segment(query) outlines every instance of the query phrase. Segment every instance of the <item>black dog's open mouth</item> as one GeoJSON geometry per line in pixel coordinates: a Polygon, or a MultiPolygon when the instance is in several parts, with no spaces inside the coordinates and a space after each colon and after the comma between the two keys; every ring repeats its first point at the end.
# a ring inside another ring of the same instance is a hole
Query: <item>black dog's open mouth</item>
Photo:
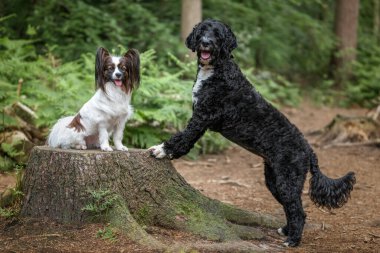
{"type": "Polygon", "coordinates": [[[207,50],[201,50],[200,52],[200,56],[202,60],[209,60],[211,57],[211,51],[207,50]]]}

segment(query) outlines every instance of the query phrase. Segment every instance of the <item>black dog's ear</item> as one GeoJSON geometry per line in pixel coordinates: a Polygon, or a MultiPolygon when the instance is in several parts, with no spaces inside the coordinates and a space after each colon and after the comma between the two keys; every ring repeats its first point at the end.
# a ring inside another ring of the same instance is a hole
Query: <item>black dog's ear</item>
{"type": "Polygon", "coordinates": [[[101,88],[104,92],[105,75],[104,77],[105,58],[110,56],[109,52],[105,48],[101,47],[97,50],[95,65],[95,79],[96,89],[101,88]]]}
{"type": "Polygon", "coordinates": [[[198,33],[198,27],[200,23],[196,24],[198,25],[195,25],[192,31],[188,36],[185,42],[185,45],[194,52],[196,51],[196,37],[198,33]]]}
{"type": "Polygon", "coordinates": [[[224,52],[228,55],[231,54],[232,50],[234,50],[237,46],[237,42],[236,37],[229,26],[227,25],[225,25],[225,38],[224,43],[222,48],[227,52],[224,52]]]}
{"type": "Polygon", "coordinates": [[[127,87],[127,93],[134,89],[137,89],[140,83],[140,59],[138,50],[134,49],[130,49],[123,55],[126,59],[126,63],[125,63],[127,75],[126,81],[127,81],[126,89],[127,87]]]}

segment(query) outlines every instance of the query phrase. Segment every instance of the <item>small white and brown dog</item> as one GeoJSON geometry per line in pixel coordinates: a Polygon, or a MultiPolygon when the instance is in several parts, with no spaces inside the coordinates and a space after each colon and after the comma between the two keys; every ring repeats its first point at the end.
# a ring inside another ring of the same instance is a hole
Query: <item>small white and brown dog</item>
{"type": "Polygon", "coordinates": [[[109,138],[112,134],[115,150],[128,151],[128,148],[122,144],[123,134],[126,122],[133,115],[133,109],[130,103],[132,91],[137,88],[140,82],[140,62],[138,50],[130,49],[122,57],[113,56],[105,49],[101,47],[97,51],[95,67],[96,92],[92,98],[87,102],[83,106],[76,115],[62,118],[54,125],[48,137],[47,143],[50,147],[67,149],[72,148],[76,149],[99,148],[104,151],[113,151],[109,144],[109,138]]]}

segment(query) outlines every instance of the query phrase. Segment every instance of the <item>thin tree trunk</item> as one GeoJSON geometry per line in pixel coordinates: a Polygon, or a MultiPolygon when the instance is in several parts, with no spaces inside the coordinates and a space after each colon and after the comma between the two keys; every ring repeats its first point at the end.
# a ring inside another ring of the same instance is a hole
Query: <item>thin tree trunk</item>
{"type": "Polygon", "coordinates": [[[184,42],[192,30],[194,26],[202,20],[202,0],[182,0],[181,21],[181,40],[184,42]]]}
{"type": "Polygon", "coordinates": [[[373,24],[373,33],[377,41],[379,41],[380,23],[380,0],[373,0],[374,2],[373,15],[374,13],[373,24]]]}
{"type": "Polygon", "coordinates": [[[336,0],[335,25],[335,33],[337,37],[338,41],[338,45],[335,53],[333,62],[335,71],[335,79],[336,87],[342,88],[343,84],[352,77],[352,70],[351,66],[352,62],[356,59],[357,37],[357,31],[359,11],[359,0],[336,0]]]}

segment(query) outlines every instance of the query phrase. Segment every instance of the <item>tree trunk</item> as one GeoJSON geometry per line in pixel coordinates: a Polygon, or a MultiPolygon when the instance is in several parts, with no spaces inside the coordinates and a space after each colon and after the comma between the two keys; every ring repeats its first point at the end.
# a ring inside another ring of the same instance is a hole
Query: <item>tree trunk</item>
{"type": "Polygon", "coordinates": [[[25,173],[23,183],[23,189],[25,196],[21,212],[22,216],[47,217],[63,222],[79,223],[89,221],[96,216],[109,223],[122,231],[133,240],[155,248],[168,248],[146,233],[140,224],[161,226],[167,228],[181,230],[192,233],[209,240],[224,241],[246,239],[260,239],[265,236],[259,229],[253,227],[257,225],[272,228],[279,228],[283,223],[271,216],[243,210],[206,197],[188,184],[167,159],[157,160],[151,157],[145,150],[133,150],[129,152],[102,152],[98,150],[68,150],[54,149],[44,146],[33,148],[25,173]]]}
{"type": "Polygon", "coordinates": [[[181,21],[181,40],[184,42],[192,30],[194,26],[202,20],[202,0],[182,0],[181,21]]]}
{"type": "Polygon", "coordinates": [[[335,25],[335,33],[337,37],[338,41],[338,45],[335,53],[333,63],[335,71],[335,82],[337,87],[341,88],[345,81],[351,78],[352,74],[352,70],[351,66],[352,62],[356,59],[357,35],[357,30],[359,11],[359,0],[336,0],[335,25]]]}
{"type": "Polygon", "coordinates": [[[380,22],[380,0],[373,0],[374,5],[373,10],[373,34],[376,39],[376,41],[379,41],[380,22]]]}

